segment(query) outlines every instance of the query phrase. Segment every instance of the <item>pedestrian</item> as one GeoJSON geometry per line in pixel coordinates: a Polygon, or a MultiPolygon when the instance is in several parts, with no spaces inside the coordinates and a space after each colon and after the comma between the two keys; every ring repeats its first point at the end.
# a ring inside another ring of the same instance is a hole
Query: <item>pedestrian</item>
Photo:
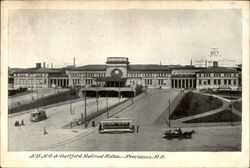
{"type": "Polygon", "coordinates": [[[24,125],[24,120],[22,120],[21,123],[21,125],[25,126],[24,125]]]}
{"type": "Polygon", "coordinates": [[[95,121],[92,121],[92,127],[95,127],[95,121]]]}
{"type": "Polygon", "coordinates": [[[139,131],[139,125],[137,125],[137,134],[139,131]]]}
{"type": "Polygon", "coordinates": [[[46,135],[47,134],[46,127],[44,127],[44,135],[46,135]]]}

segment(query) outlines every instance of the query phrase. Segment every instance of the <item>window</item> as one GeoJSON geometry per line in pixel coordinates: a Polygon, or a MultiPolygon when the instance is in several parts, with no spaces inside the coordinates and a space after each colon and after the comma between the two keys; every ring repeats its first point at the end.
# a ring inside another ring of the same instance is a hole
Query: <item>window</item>
{"type": "Polygon", "coordinates": [[[208,85],[210,85],[210,79],[207,80],[208,85]]]}
{"type": "Polygon", "coordinates": [[[159,79],[158,82],[159,85],[163,85],[163,79],[159,79]]]}
{"type": "Polygon", "coordinates": [[[218,85],[221,85],[221,81],[222,80],[218,79],[218,85]]]}
{"type": "Polygon", "coordinates": [[[230,86],[231,84],[231,80],[229,78],[228,83],[230,86]]]}
{"type": "Polygon", "coordinates": [[[227,79],[224,79],[224,85],[227,85],[227,79]]]}
{"type": "Polygon", "coordinates": [[[217,85],[217,80],[214,80],[214,85],[217,85]]]}
{"type": "Polygon", "coordinates": [[[199,81],[199,85],[203,84],[202,83],[200,79],[199,81]]]}

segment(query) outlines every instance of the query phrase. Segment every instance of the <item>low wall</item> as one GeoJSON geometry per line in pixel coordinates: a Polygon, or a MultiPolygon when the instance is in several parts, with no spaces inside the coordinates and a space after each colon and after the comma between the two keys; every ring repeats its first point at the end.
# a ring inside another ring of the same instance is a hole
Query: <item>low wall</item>
{"type": "MultiPolygon", "coordinates": [[[[167,122],[166,124],[166,121],[169,122],[169,104],[166,109],[163,112],[156,120],[154,123],[154,125],[159,126],[166,126],[167,122]]],[[[171,99],[170,108],[170,115],[172,114],[182,99],[186,92],[179,92],[175,97],[172,101],[171,99]]],[[[170,102],[165,102],[168,103],[170,102]]],[[[169,126],[169,123],[168,124],[169,126]]]]}
{"type": "MultiPolygon", "coordinates": [[[[144,93],[141,94],[133,98],[127,99],[123,101],[112,106],[109,106],[108,110],[109,118],[110,118],[116,114],[120,113],[122,111],[127,108],[131,105],[139,101],[145,97],[147,95],[144,93]]],[[[87,120],[88,124],[91,120],[94,120],[95,122],[95,124],[99,124],[101,120],[107,119],[107,109],[103,109],[95,113],[93,113],[87,116],[87,120]]],[[[69,128],[84,124],[85,124],[85,118],[83,117],[84,118],[80,118],[76,121],[73,121],[73,122],[66,125],[62,128],[69,128]]]]}

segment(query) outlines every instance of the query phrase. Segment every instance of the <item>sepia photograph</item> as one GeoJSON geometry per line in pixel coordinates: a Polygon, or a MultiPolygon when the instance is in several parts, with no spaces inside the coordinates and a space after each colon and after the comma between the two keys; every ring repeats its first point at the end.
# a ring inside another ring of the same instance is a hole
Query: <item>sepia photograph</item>
{"type": "MultiPolygon", "coordinates": [[[[250,143],[243,137],[250,132],[248,128],[244,130],[245,121],[249,122],[249,108],[243,110],[243,103],[250,100],[243,97],[250,91],[242,86],[248,86],[248,72],[243,69],[248,67],[249,48],[244,52],[244,28],[246,24],[243,18],[243,9],[237,7],[221,8],[159,8],[138,7],[131,5],[100,8],[87,7],[79,8],[57,8],[52,5],[48,7],[41,5],[8,9],[5,13],[5,55],[4,59],[7,84],[5,108],[6,114],[5,123],[7,144],[5,148],[9,153],[18,152],[33,152],[27,158],[40,157],[39,152],[120,152],[130,152],[126,155],[120,154],[116,157],[120,159],[147,157],[137,155],[137,152],[153,152],[149,159],[167,160],[165,153],[200,152],[227,152],[237,154],[245,151],[243,142],[250,143]]],[[[104,156],[92,154],[96,158],[104,156]]],[[[1,110],[3,105],[1,100],[1,110]]]]}

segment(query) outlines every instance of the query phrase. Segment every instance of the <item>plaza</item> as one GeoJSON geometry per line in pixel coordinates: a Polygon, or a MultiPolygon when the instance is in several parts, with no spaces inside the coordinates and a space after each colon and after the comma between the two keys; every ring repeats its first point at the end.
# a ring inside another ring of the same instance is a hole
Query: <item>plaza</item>
{"type": "MultiPolygon", "coordinates": [[[[186,131],[195,130],[196,132],[193,136],[192,140],[173,140],[169,141],[163,138],[164,131],[169,128],[167,125],[157,124],[159,118],[163,113],[167,119],[169,114],[164,112],[168,107],[168,101],[171,100],[171,105],[173,100],[178,101],[176,97],[181,94],[179,90],[175,89],[149,89],[147,95],[144,93],[134,98],[133,104],[128,98],[128,104],[125,108],[121,105],[109,111],[110,118],[131,118],[135,120],[135,125],[139,125],[139,132],[128,134],[99,134],[97,126],[92,128],[90,124],[86,128],[82,125],[67,129],[62,128],[72,120],[80,116],[84,106],[84,100],[73,102],[72,105],[75,111],[75,115],[71,116],[69,104],[64,104],[46,109],[48,119],[32,124],[29,120],[30,113],[29,112],[18,115],[9,115],[8,123],[9,125],[9,151],[33,151],[37,150],[62,151],[241,151],[241,123],[231,127],[230,124],[212,124],[203,126],[192,124],[176,125],[186,131]],[[25,125],[18,127],[13,126],[16,120],[24,120],[25,125]],[[48,134],[44,135],[44,127],[45,127],[48,134]]],[[[96,98],[87,99],[87,104],[88,114],[96,111],[96,98]]],[[[106,113],[94,119],[97,125],[102,120],[108,118],[106,113]]],[[[100,108],[105,108],[105,98],[99,98],[99,102],[100,108]]],[[[119,98],[109,98],[110,105],[118,102],[119,98]]]]}

